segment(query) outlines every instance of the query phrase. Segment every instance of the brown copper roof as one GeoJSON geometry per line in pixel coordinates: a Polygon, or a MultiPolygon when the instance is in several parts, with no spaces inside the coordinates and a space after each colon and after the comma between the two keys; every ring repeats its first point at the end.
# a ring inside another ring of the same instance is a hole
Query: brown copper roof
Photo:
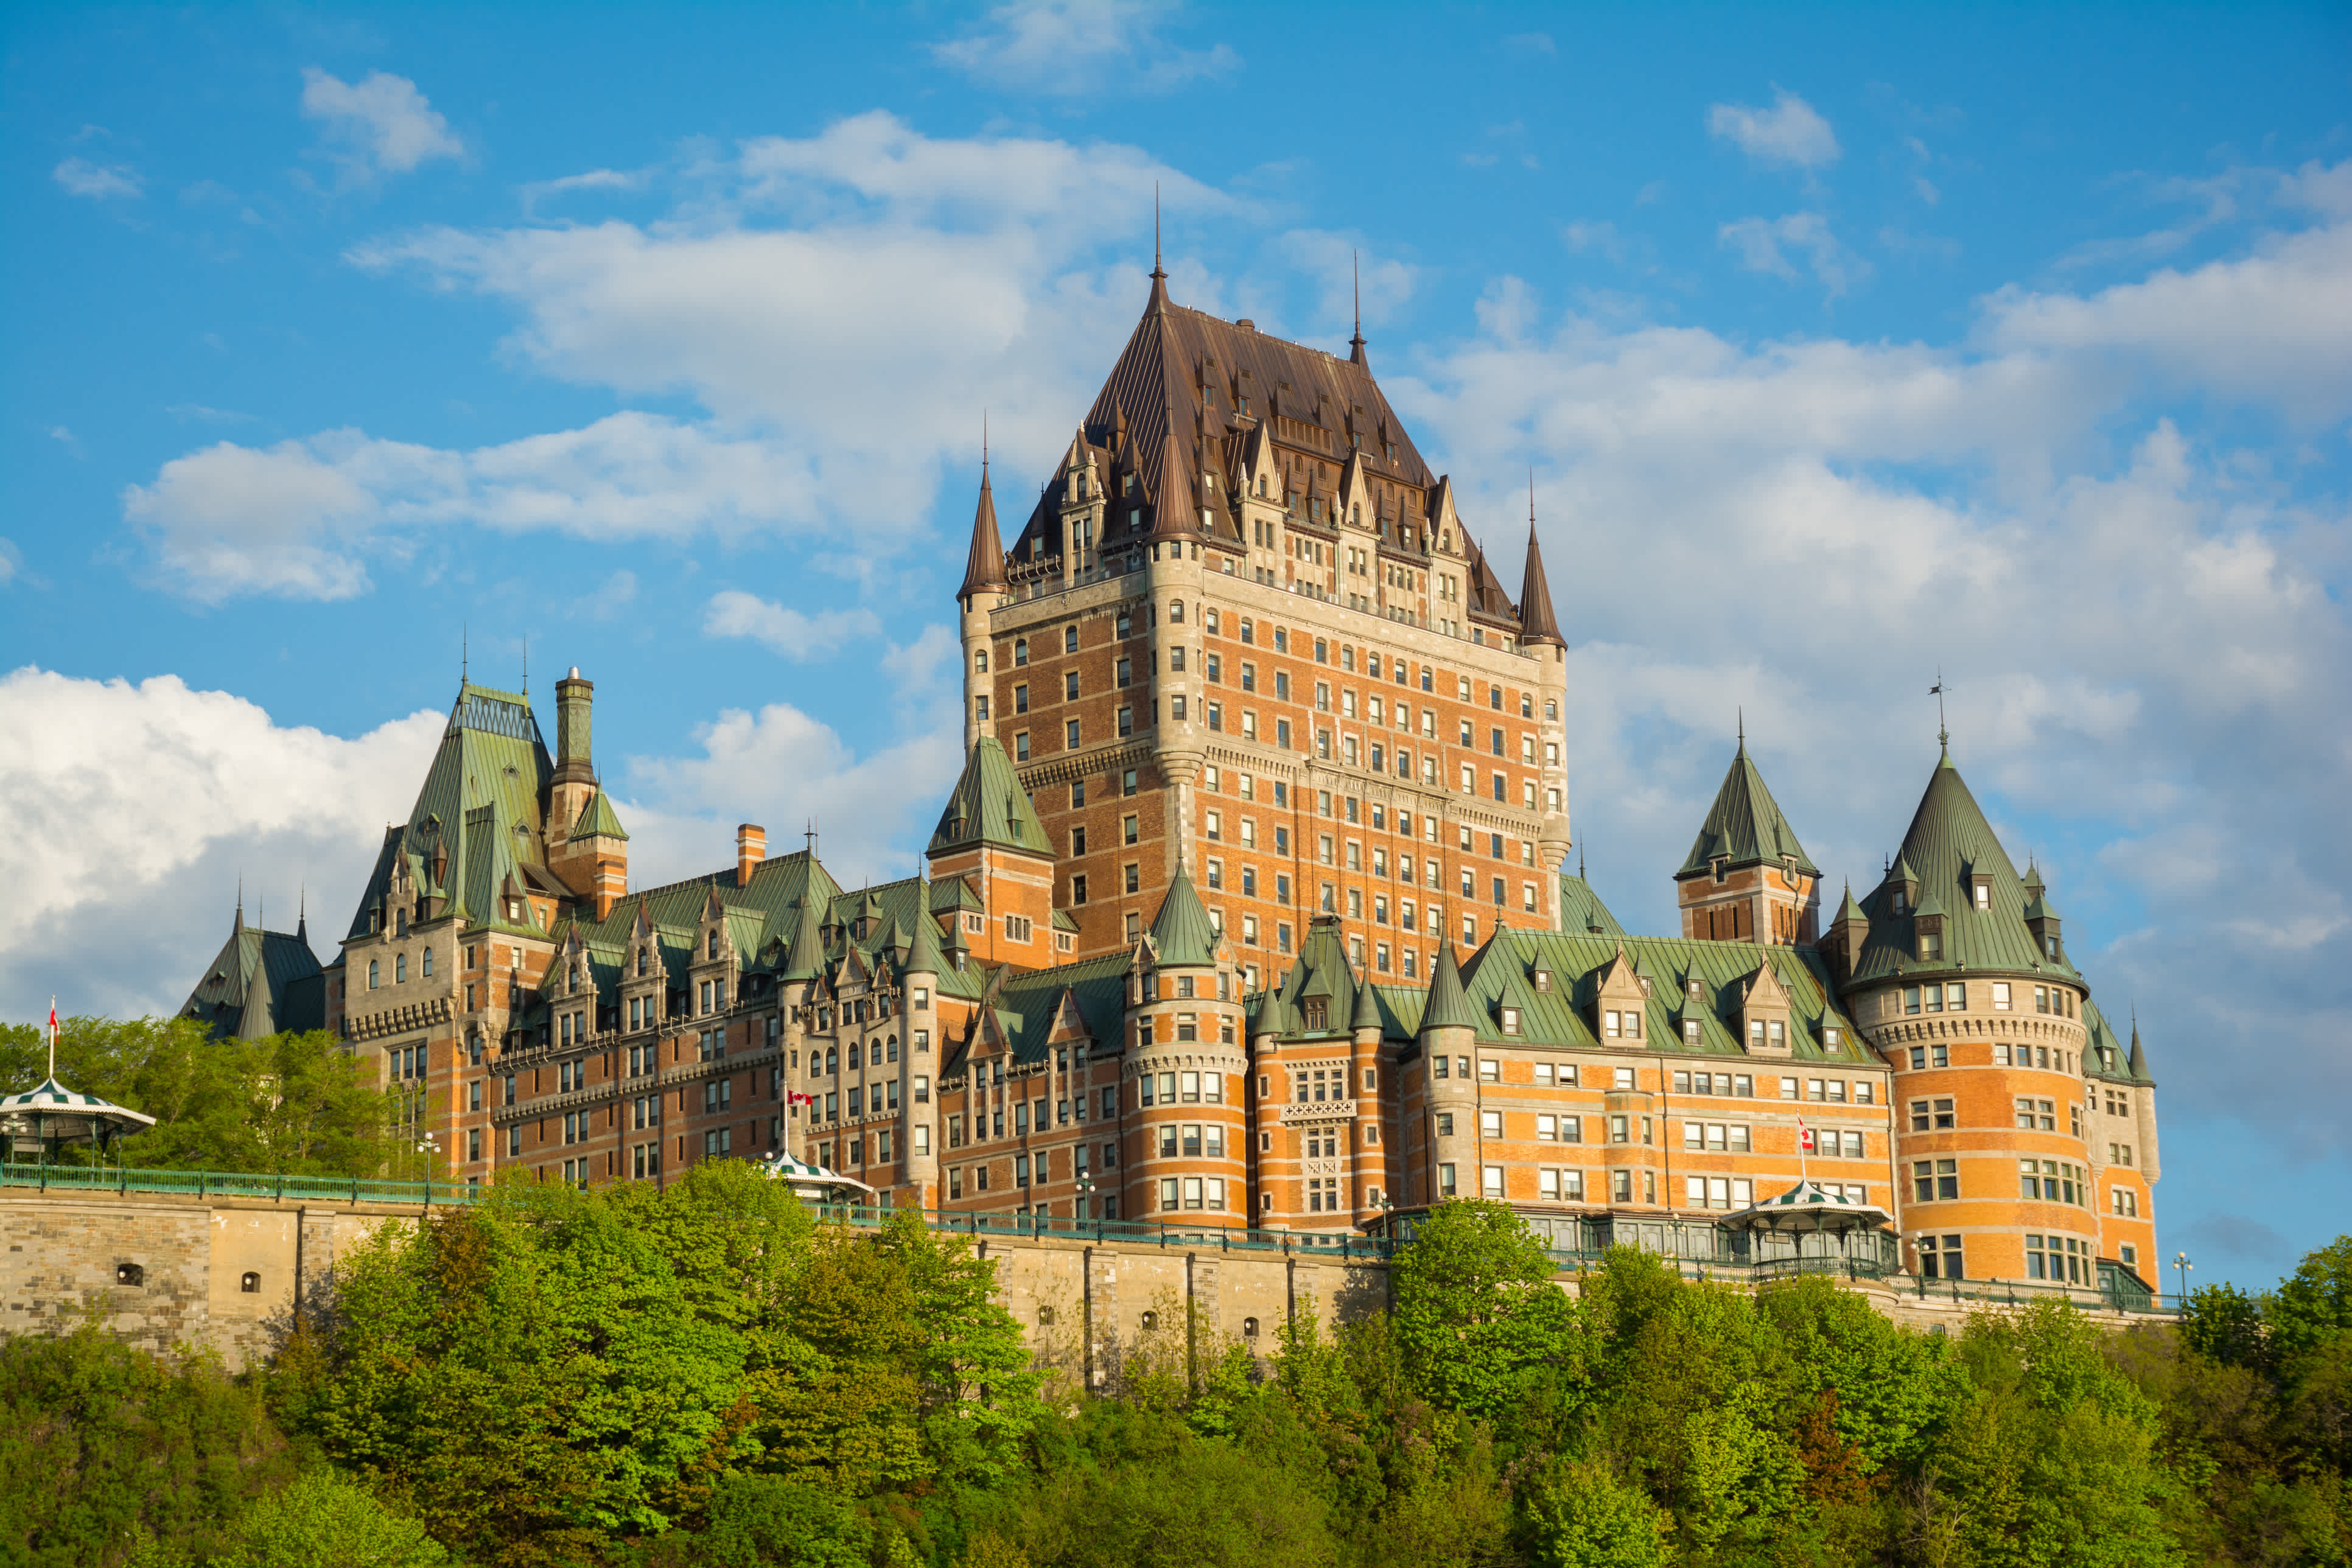
{"type": "Polygon", "coordinates": [[[1564,646],[1554,615],[1532,515],[1519,605],[1522,643],[1544,643],[1564,646]]]}
{"type": "Polygon", "coordinates": [[[965,597],[979,590],[1004,588],[1008,584],[986,458],[983,459],[983,470],[965,575],[958,597],[965,597]]]}
{"type": "MultiPolygon", "coordinates": [[[[1200,535],[1202,509],[1211,510],[1213,535],[1238,543],[1244,538],[1233,507],[1244,467],[1265,468],[1271,443],[1339,467],[1339,486],[1318,470],[1296,486],[1302,493],[1329,501],[1346,492],[1358,465],[1373,494],[1372,511],[1387,522],[1405,509],[1391,500],[1389,486],[1406,489],[1421,521],[1435,526],[1451,484],[1433,473],[1371,374],[1359,327],[1346,359],[1169,301],[1164,273],[1155,268],[1146,310],[1089,410],[1063,465],[1093,459],[1110,493],[1101,543],[1200,535]],[[1204,470],[1221,476],[1213,496],[1198,478],[1204,470]]],[[[1499,576],[1464,529],[1465,608],[1482,621],[1517,629],[1520,616],[1499,576]]],[[[1058,487],[1048,484],[1015,542],[1014,554],[1052,551],[1058,487]]],[[[1540,594],[1541,624],[1557,641],[1547,589],[1540,594]]],[[[980,526],[977,522],[968,590],[979,575],[980,526]]],[[[1005,581],[1001,557],[992,582],[1005,581]]]]}

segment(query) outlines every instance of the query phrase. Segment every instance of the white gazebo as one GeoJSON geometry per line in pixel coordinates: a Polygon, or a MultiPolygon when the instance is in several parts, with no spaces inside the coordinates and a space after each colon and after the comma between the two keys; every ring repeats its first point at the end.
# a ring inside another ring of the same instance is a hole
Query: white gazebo
{"type": "Polygon", "coordinates": [[[877,1192],[868,1184],[780,1151],[758,1162],[758,1169],[766,1176],[789,1183],[795,1195],[806,1203],[871,1204],[877,1192]]]}
{"type": "Polygon", "coordinates": [[[1883,1265],[1893,1256],[1892,1217],[1885,1210],[1804,1179],[1786,1192],[1725,1216],[1721,1222],[1728,1230],[1749,1233],[1749,1259],[1758,1263],[1794,1258],[1840,1258],[1883,1265]]]}
{"type": "Polygon", "coordinates": [[[10,1160],[26,1153],[45,1161],[56,1146],[86,1142],[100,1152],[110,1143],[153,1126],[155,1118],[64,1087],[52,1076],[33,1089],[0,1098],[0,1136],[5,1136],[10,1160]]]}

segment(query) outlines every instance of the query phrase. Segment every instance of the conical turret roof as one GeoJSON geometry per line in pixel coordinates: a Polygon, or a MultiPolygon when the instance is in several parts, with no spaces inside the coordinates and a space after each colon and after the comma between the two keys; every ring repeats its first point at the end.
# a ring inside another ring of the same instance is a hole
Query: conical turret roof
{"type": "Polygon", "coordinates": [[[1817,873],[1745,748],[1744,737],[1682,868],[1675,874],[1678,880],[1710,872],[1715,859],[1721,858],[1728,869],[1793,858],[1800,869],[1817,873]]]}
{"type": "Polygon", "coordinates": [[[1438,962],[1433,973],[1428,996],[1420,1026],[1423,1031],[1443,1027],[1476,1028],[1476,1017],[1467,1000],[1451,941],[1441,943],[1438,962]]]}
{"type": "Polygon", "coordinates": [[[2032,897],[1956,766],[1947,753],[1936,764],[1887,880],[1862,901],[1872,927],[1853,979],[1859,983],[1901,973],[1929,974],[1964,968],[1969,972],[2042,973],[2074,976],[2071,964],[2047,955],[2026,922],[2032,897]],[[1942,919],[1942,958],[1923,961],[1917,938],[1919,910],[1895,915],[1890,883],[1908,879],[1917,882],[1919,909],[1942,919]],[[1975,904],[1970,878],[1980,875],[1988,881],[1988,902],[1981,909],[1975,904]]]}
{"type": "Polygon", "coordinates": [[[974,744],[928,847],[932,856],[982,846],[1010,848],[1050,858],[1054,848],[1001,743],[992,735],[982,735],[974,744]]]}
{"type": "Polygon", "coordinates": [[[968,596],[976,592],[1004,589],[1008,583],[987,461],[984,457],[982,475],[963,583],[959,591],[959,597],[968,596]]]}
{"type": "Polygon", "coordinates": [[[1206,966],[1213,964],[1217,932],[1181,862],[1150,928],[1150,936],[1158,963],[1164,966],[1206,966]]]}
{"type": "Polygon", "coordinates": [[[1381,1008],[1375,988],[1369,981],[1360,980],[1357,986],[1354,1008],[1349,1024],[1351,1030],[1370,1029],[1380,1030],[1383,1026],[1381,1008]]]}
{"type": "Polygon", "coordinates": [[[813,980],[822,973],[825,960],[817,891],[812,885],[796,902],[794,924],[784,967],[778,979],[788,982],[813,980]]]}
{"type": "Polygon", "coordinates": [[[1852,893],[1850,881],[1848,882],[1840,906],[1832,923],[1835,925],[1850,921],[1867,922],[1867,917],[1852,893]]]}
{"type": "Polygon", "coordinates": [[[1522,589],[1519,601],[1520,641],[1523,645],[1543,644],[1565,647],[1554,614],[1536,529],[1531,516],[1522,589]]]}

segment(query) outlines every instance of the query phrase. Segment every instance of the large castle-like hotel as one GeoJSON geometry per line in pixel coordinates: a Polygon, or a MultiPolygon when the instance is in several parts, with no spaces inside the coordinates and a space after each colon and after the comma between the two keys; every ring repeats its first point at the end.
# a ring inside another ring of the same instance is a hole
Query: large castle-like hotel
{"type": "Polygon", "coordinates": [[[967,760],[929,843],[927,877],[845,890],[808,851],[770,857],[761,828],[739,828],[732,866],[677,884],[627,891],[628,837],[592,766],[590,681],[559,680],[552,755],[524,697],[466,683],[408,821],[392,827],[334,963],[242,925],[188,1005],[221,1028],[257,1033],[312,1010],[381,1068],[408,1121],[468,1182],[520,1168],[549,1182],[658,1181],[701,1159],[787,1154],[856,1180],[898,1206],[1340,1236],[1392,1224],[1453,1194],[1503,1199],[1567,1248],[1627,1240],[1690,1258],[1743,1257],[1759,1212],[1863,1215],[1885,1259],[1927,1277],[2097,1282],[2153,1270],[2157,1128],[2148,1067],[2094,1005],[2039,874],[2019,875],[1947,753],[1883,881],[1822,915],[1821,878],[1742,743],[1675,880],[1680,932],[1633,936],[1570,871],[1565,651],[1532,530],[1516,603],[1372,378],[1360,332],[1345,360],[1171,303],[1157,268],[1143,318],[1007,550],[984,467],[960,603],[967,760]]]}

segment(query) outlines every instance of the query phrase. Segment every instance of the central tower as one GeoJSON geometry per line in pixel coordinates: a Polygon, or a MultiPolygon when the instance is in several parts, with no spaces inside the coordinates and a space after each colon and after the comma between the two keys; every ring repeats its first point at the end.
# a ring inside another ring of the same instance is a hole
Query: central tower
{"type": "Polygon", "coordinates": [[[961,598],[969,744],[991,735],[1003,745],[1056,852],[1055,907],[1076,923],[1079,955],[1131,946],[1182,868],[1255,988],[1291,966],[1317,915],[1335,917],[1349,960],[1367,978],[1425,982],[1442,942],[1480,943],[1500,925],[1556,927],[1559,868],[1570,845],[1564,749],[1565,656],[1532,526],[1517,603],[1458,516],[1451,479],[1432,473],[1372,376],[1360,330],[1345,359],[1172,303],[1157,265],[1142,319],[1007,551],[985,473],[961,598]]]}

